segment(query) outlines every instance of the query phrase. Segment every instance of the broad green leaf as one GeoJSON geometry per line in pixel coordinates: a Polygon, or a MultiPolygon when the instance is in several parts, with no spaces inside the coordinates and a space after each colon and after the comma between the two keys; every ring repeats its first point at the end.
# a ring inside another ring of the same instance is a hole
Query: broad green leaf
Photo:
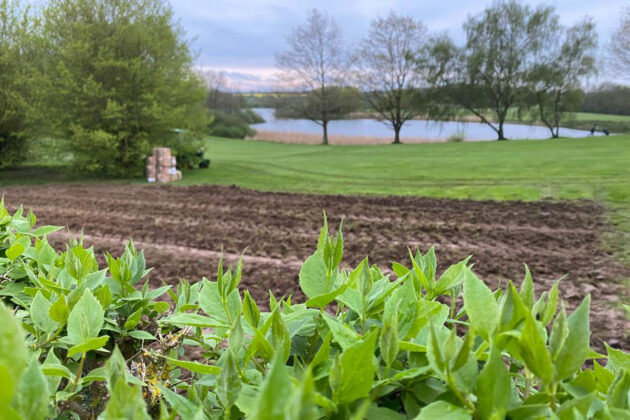
{"type": "Polygon", "coordinates": [[[285,411],[289,404],[292,392],[292,386],[287,367],[285,365],[281,354],[277,353],[273,360],[271,367],[262,385],[255,405],[256,409],[249,418],[253,420],[285,420],[285,411]]]}
{"type": "Polygon", "coordinates": [[[291,347],[291,337],[279,311],[275,310],[272,315],[271,332],[269,341],[275,353],[280,352],[283,362],[287,361],[290,355],[291,347]]]}
{"type": "Polygon", "coordinates": [[[522,284],[521,283],[520,297],[525,306],[530,310],[533,308],[535,299],[533,282],[531,274],[529,267],[525,264],[525,277],[522,284]]]}
{"type": "Polygon", "coordinates": [[[619,409],[628,410],[630,415],[630,372],[621,369],[617,374],[608,392],[608,398],[607,403],[608,407],[619,409]]]}
{"type": "Polygon", "coordinates": [[[222,371],[218,366],[204,364],[197,362],[180,360],[168,357],[165,358],[165,359],[169,365],[181,367],[192,372],[204,374],[218,374],[222,371]]]}
{"type": "Polygon", "coordinates": [[[46,333],[52,333],[59,327],[59,323],[51,319],[50,315],[51,303],[38,291],[30,306],[31,318],[38,329],[46,333]]]}
{"type": "Polygon", "coordinates": [[[13,245],[8,248],[5,252],[7,258],[12,262],[16,260],[25,250],[25,246],[20,243],[14,243],[13,245]]]}
{"type": "Polygon", "coordinates": [[[319,418],[318,411],[316,404],[316,393],[314,380],[310,369],[307,370],[299,380],[298,385],[292,394],[291,399],[285,412],[285,419],[306,420],[315,420],[319,418]]]}
{"type": "Polygon", "coordinates": [[[626,353],[620,350],[612,348],[607,344],[605,344],[607,352],[608,358],[606,369],[613,373],[616,373],[622,369],[624,369],[630,373],[630,353],[626,353]]]}
{"type": "Polygon", "coordinates": [[[137,326],[140,321],[142,316],[143,308],[140,308],[129,316],[124,324],[124,328],[129,331],[129,330],[133,330],[137,326]]]}
{"type": "Polygon", "coordinates": [[[149,332],[142,330],[133,330],[128,333],[128,335],[139,340],[156,340],[156,337],[149,333],[149,332]]]}
{"type": "Polygon", "coordinates": [[[346,283],[335,289],[327,293],[321,295],[315,296],[307,300],[305,304],[309,307],[323,308],[334,300],[346,290],[349,285],[346,283]]]}
{"type": "Polygon", "coordinates": [[[470,269],[466,269],[463,292],[464,302],[467,314],[474,329],[484,338],[488,341],[492,340],[499,323],[499,311],[498,304],[492,292],[470,269]]]}
{"type": "Polygon", "coordinates": [[[119,379],[114,385],[110,387],[110,397],[103,413],[99,416],[99,420],[120,420],[124,419],[151,420],[151,417],[147,414],[146,405],[142,395],[142,389],[138,386],[132,385],[128,385],[123,379],[119,379]]]}
{"type": "Polygon", "coordinates": [[[46,363],[41,366],[43,374],[50,376],[56,376],[69,379],[75,377],[72,373],[68,368],[63,365],[58,363],[56,364],[50,364],[46,363]]]}
{"type": "Polygon", "coordinates": [[[560,351],[564,345],[569,334],[569,330],[564,305],[562,305],[561,309],[556,316],[553,324],[551,329],[551,333],[549,341],[550,349],[553,361],[557,360],[558,355],[560,351]]]}
{"type": "Polygon", "coordinates": [[[250,326],[257,329],[260,322],[260,312],[256,303],[251,296],[248,290],[244,291],[243,315],[246,321],[250,326]]]}
{"type": "Polygon", "coordinates": [[[436,401],[423,408],[420,413],[414,420],[435,420],[439,419],[460,420],[468,420],[472,419],[472,415],[465,409],[451,404],[445,401],[436,401]]]}
{"type": "Polygon", "coordinates": [[[104,320],[104,312],[99,302],[94,297],[89,289],[86,289],[81,297],[70,313],[67,327],[68,333],[68,337],[71,343],[75,345],[79,345],[84,343],[88,340],[97,337],[102,327],[104,320]]]}
{"type": "Polygon", "coordinates": [[[442,294],[451,289],[457,286],[463,282],[465,275],[467,264],[471,257],[469,257],[456,264],[449,267],[440,277],[436,285],[434,293],[436,296],[442,294]]]}
{"type": "Polygon", "coordinates": [[[561,347],[557,355],[554,366],[554,379],[557,381],[562,381],[575,373],[582,365],[589,355],[590,351],[590,337],[589,318],[590,296],[589,294],[571,315],[567,318],[568,330],[568,334],[561,347]]]}
{"type": "Polygon", "coordinates": [[[377,335],[375,331],[368,334],[361,340],[343,351],[341,355],[336,358],[330,376],[330,383],[333,393],[333,401],[340,404],[352,402],[360,398],[368,396],[374,380],[374,370],[373,359],[376,339],[377,335]]]}
{"type": "Polygon", "coordinates": [[[41,226],[33,231],[32,234],[36,236],[43,236],[51,234],[60,230],[64,228],[60,226],[41,226]]]}
{"type": "Polygon", "coordinates": [[[397,356],[399,349],[399,343],[396,323],[396,319],[392,320],[387,320],[380,332],[380,348],[381,356],[387,367],[390,367],[397,356]]]}
{"type": "Polygon", "coordinates": [[[20,325],[11,312],[0,302],[0,366],[5,366],[12,384],[17,385],[20,377],[28,362],[28,354],[24,340],[24,334],[20,325]]]}
{"type": "Polygon", "coordinates": [[[153,303],[153,309],[159,314],[163,313],[169,310],[171,305],[167,302],[162,301],[158,301],[153,303]]]}
{"type": "Polygon", "coordinates": [[[42,419],[47,417],[50,395],[47,382],[45,377],[41,370],[40,366],[36,359],[33,359],[20,378],[16,391],[16,398],[15,409],[26,419],[42,419]]]}
{"type": "Polygon", "coordinates": [[[68,307],[66,298],[64,294],[59,294],[55,300],[50,307],[49,314],[50,318],[54,321],[61,323],[65,323],[68,319],[70,311],[68,307]]]}
{"type": "Polygon", "coordinates": [[[6,366],[0,363],[0,417],[7,411],[12,399],[14,392],[14,388],[15,386],[10,376],[9,377],[9,372],[6,366]]]}
{"type": "Polygon", "coordinates": [[[551,291],[549,292],[548,296],[542,315],[540,319],[542,324],[546,326],[553,318],[556,312],[559,300],[559,291],[558,289],[559,285],[559,281],[556,281],[552,287],[551,291]]]}
{"type": "Polygon", "coordinates": [[[101,349],[107,342],[109,338],[107,335],[99,337],[87,339],[84,342],[72,347],[68,351],[68,357],[72,357],[76,354],[89,352],[88,351],[101,349]]]}
{"type": "Polygon", "coordinates": [[[323,318],[333,335],[334,340],[344,349],[350,348],[355,345],[360,338],[360,335],[351,328],[345,324],[340,322],[333,318],[327,315],[324,315],[323,318]]]}
{"type": "Polygon", "coordinates": [[[536,321],[532,317],[530,313],[526,319],[520,342],[521,354],[528,368],[535,374],[544,381],[545,384],[549,384],[552,379],[554,370],[550,355],[545,345],[545,342],[536,325],[536,321]]]}
{"type": "Polygon", "coordinates": [[[242,382],[237,364],[237,358],[232,350],[227,350],[222,370],[217,378],[216,392],[220,402],[224,409],[227,409],[235,403],[239,395],[242,386],[242,382]]]}
{"type": "Polygon", "coordinates": [[[302,264],[299,275],[299,281],[300,287],[304,293],[308,298],[312,298],[326,294],[329,290],[329,286],[327,283],[327,269],[324,260],[318,251],[312,255],[302,264]]]}
{"type": "Polygon", "coordinates": [[[216,319],[197,314],[189,313],[179,313],[160,320],[159,322],[169,324],[181,326],[188,326],[206,328],[225,328],[229,326],[223,322],[216,319]]]}
{"type": "Polygon", "coordinates": [[[512,392],[512,381],[499,352],[493,349],[490,354],[489,358],[477,379],[476,394],[478,398],[478,411],[481,419],[499,419],[504,418],[510,403],[512,392]]]}

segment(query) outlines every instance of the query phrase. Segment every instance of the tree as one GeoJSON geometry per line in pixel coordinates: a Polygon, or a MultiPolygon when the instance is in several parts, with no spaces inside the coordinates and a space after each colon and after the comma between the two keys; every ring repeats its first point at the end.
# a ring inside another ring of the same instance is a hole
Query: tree
{"type": "Polygon", "coordinates": [[[23,7],[17,0],[0,0],[0,167],[16,164],[23,160],[26,150],[26,137],[34,126],[38,108],[36,104],[37,100],[36,90],[40,80],[38,44],[34,33],[36,23],[28,8],[23,7]]]}
{"type": "Polygon", "coordinates": [[[424,65],[430,70],[430,79],[433,86],[441,89],[456,106],[461,107],[472,113],[496,132],[498,140],[505,140],[504,125],[508,112],[512,107],[522,106],[525,102],[527,91],[524,87],[535,58],[555,31],[557,20],[552,8],[540,6],[534,9],[515,0],[502,0],[496,2],[480,14],[470,17],[464,25],[467,40],[464,48],[459,48],[447,37],[443,36],[436,38],[430,47],[431,57],[424,65]],[[484,112],[489,109],[493,118],[489,118],[484,112]]]}
{"type": "Polygon", "coordinates": [[[277,55],[276,60],[278,68],[283,72],[282,76],[287,87],[306,94],[307,100],[292,101],[295,113],[300,116],[311,120],[322,126],[323,133],[322,144],[328,144],[328,125],[330,121],[341,118],[347,114],[350,108],[346,92],[343,88],[346,84],[349,76],[351,65],[351,60],[345,45],[341,29],[330,15],[323,14],[314,8],[309,13],[306,24],[296,27],[287,38],[289,46],[287,50],[277,55]]]}
{"type": "Polygon", "coordinates": [[[169,145],[177,136],[173,129],[195,130],[204,128],[208,111],[204,108],[205,90],[199,76],[192,70],[192,58],[181,28],[174,20],[171,9],[165,0],[53,0],[45,10],[45,33],[51,53],[49,75],[51,88],[49,100],[53,127],[58,134],[68,137],[79,169],[98,172],[105,175],[124,176],[140,175],[146,157],[152,145],[169,145]]]}
{"type": "Polygon", "coordinates": [[[612,64],[612,72],[616,75],[625,79],[630,79],[630,7],[625,7],[622,12],[617,26],[612,34],[611,41],[610,50],[612,54],[611,60],[612,64]]]}
{"type": "Polygon", "coordinates": [[[358,76],[359,83],[364,91],[366,100],[369,104],[394,131],[394,143],[400,143],[400,132],[405,122],[412,119],[420,113],[422,109],[418,105],[418,88],[422,80],[416,66],[417,55],[423,50],[426,42],[426,30],[421,22],[416,22],[412,17],[396,15],[393,11],[386,17],[380,17],[372,21],[369,32],[368,37],[363,40],[359,51],[358,58],[360,65],[358,76]]]}
{"type": "Polygon", "coordinates": [[[546,45],[538,63],[534,65],[529,77],[531,85],[531,92],[536,106],[538,117],[549,129],[553,138],[559,138],[560,123],[567,113],[578,112],[584,99],[584,94],[580,87],[581,79],[596,72],[594,55],[597,44],[597,36],[593,22],[588,19],[569,28],[558,27],[556,33],[546,45]]]}

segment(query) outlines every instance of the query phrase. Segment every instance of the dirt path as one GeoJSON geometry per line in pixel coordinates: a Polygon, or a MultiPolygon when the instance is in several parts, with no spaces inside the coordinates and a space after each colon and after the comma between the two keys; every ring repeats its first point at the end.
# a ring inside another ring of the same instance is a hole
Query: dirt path
{"type": "MultiPolygon", "coordinates": [[[[617,281],[630,276],[630,271],[601,250],[601,236],[606,230],[602,206],[592,202],[502,202],[393,197],[354,197],[254,192],[233,187],[204,186],[200,187],[93,185],[0,188],[9,207],[14,208],[20,203],[33,208],[40,223],[67,225],[74,234],[84,230],[87,242],[100,250],[116,251],[130,236],[145,252],[149,265],[156,267],[151,276],[153,284],[164,282],[174,284],[180,276],[194,280],[215,275],[218,258],[223,248],[228,261],[233,261],[245,250],[244,285],[263,306],[268,302],[268,289],[278,296],[292,294],[300,300],[297,281],[300,264],[314,250],[324,211],[328,214],[330,225],[334,227],[344,217],[345,263],[355,265],[367,254],[371,261],[387,268],[393,260],[407,263],[407,247],[427,249],[434,244],[441,269],[472,254],[476,272],[492,286],[511,278],[520,284],[524,262],[531,267],[538,290],[549,288],[555,279],[567,275],[560,288],[571,309],[589,292],[593,297],[592,320],[594,344],[601,348],[602,339],[615,346],[630,350],[630,324],[614,306],[628,297],[628,290],[617,281]]],[[[65,238],[57,236],[54,240],[60,243],[65,238]]]]}

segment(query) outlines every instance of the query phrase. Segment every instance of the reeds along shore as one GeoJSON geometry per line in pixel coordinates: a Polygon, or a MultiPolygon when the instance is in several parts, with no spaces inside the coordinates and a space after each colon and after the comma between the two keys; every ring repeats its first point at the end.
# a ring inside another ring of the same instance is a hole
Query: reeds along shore
{"type": "MultiPolygon", "coordinates": [[[[276,131],[258,130],[254,136],[247,138],[251,140],[259,140],[283,143],[302,144],[310,144],[314,145],[322,143],[322,134],[310,134],[295,132],[286,132],[276,131]]],[[[393,142],[393,137],[363,136],[333,135],[329,135],[329,144],[336,145],[369,145],[388,144],[393,142]]],[[[436,143],[447,142],[446,139],[407,138],[406,138],[400,139],[404,143],[436,143]]]]}

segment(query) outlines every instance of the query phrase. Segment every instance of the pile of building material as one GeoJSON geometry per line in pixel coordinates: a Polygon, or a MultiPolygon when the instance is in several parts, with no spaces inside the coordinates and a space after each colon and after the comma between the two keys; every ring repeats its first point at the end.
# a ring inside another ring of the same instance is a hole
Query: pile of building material
{"type": "Polygon", "coordinates": [[[170,148],[160,147],[153,148],[153,154],[147,158],[147,164],[146,169],[147,181],[151,183],[155,182],[162,183],[166,183],[181,180],[182,178],[182,172],[176,169],[176,157],[172,156],[170,148]]]}

